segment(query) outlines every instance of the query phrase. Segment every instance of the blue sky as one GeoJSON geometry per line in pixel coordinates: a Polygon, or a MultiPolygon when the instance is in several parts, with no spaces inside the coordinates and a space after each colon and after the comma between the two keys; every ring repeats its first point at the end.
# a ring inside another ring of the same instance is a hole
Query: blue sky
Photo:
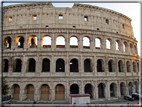
{"type": "MultiPolygon", "coordinates": [[[[141,45],[140,41],[141,43],[140,39],[141,41],[140,34],[140,27],[141,19],[140,21],[141,17],[140,19],[141,14],[140,11],[141,13],[140,8],[141,8],[140,5],[141,7],[140,3],[82,3],[84,4],[88,4],[97,6],[113,10],[121,13],[127,16],[132,19],[132,25],[134,33],[134,37],[135,35],[137,42],[138,40],[138,52],[140,56],[141,54],[141,45]]],[[[72,7],[74,3],[54,3],[52,4],[56,7],[72,7]]],[[[19,4],[17,3],[3,3],[3,6],[11,5],[15,4],[19,4]]]]}

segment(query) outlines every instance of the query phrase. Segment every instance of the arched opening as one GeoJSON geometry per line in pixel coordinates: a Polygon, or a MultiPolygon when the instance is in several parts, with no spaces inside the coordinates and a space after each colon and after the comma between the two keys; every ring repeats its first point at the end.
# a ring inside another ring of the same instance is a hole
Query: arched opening
{"type": "Polygon", "coordinates": [[[77,84],[72,84],[70,87],[70,94],[79,94],[79,88],[77,84]]]}
{"type": "Polygon", "coordinates": [[[93,94],[93,89],[91,88],[93,88],[91,84],[86,84],[85,87],[85,94],[90,94],[91,95],[90,98],[94,98],[93,97],[92,94],[93,96],[92,92],[93,94]]]}
{"type": "Polygon", "coordinates": [[[83,37],[83,48],[90,49],[90,38],[86,37],[83,37]]]}
{"type": "Polygon", "coordinates": [[[120,85],[120,90],[121,96],[126,95],[126,87],[124,83],[122,82],[120,85]]]}
{"type": "Polygon", "coordinates": [[[11,46],[12,42],[11,44],[12,40],[11,37],[6,37],[5,39],[5,43],[4,44],[5,48],[10,49],[11,49],[11,46]]]}
{"type": "Polygon", "coordinates": [[[111,39],[106,39],[106,49],[111,49],[111,39]]]}
{"type": "Polygon", "coordinates": [[[104,72],[104,68],[102,67],[104,67],[104,63],[102,59],[98,59],[97,62],[97,72],[104,72]]]}
{"type": "Polygon", "coordinates": [[[78,39],[75,37],[71,37],[70,40],[70,48],[78,48],[78,39]]]}
{"type": "Polygon", "coordinates": [[[116,50],[118,50],[119,52],[120,48],[120,41],[118,40],[116,40],[116,50]]]}
{"type": "Polygon", "coordinates": [[[17,37],[15,41],[16,45],[16,47],[20,48],[24,48],[24,37],[20,36],[18,37],[17,37]]]}
{"type": "Polygon", "coordinates": [[[44,60],[43,58],[42,67],[42,72],[50,72],[50,60],[46,58],[44,60]]]}
{"type": "Polygon", "coordinates": [[[70,62],[70,72],[79,72],[78,67],[78,60],[76,59],[72,59],[70,62]]]}
{"type": "Polygon", "coordinates": [[[15,72],[21,72],[21,69],[22,63],[21,59],[16,59],[16,67],[15,72]]]}
{"type": "Polygon", "coordinates": [[[137,68],[139,73],[139,63],[137,63],[137,68]]]}
{"type": "Polygon", "coordinates": [[[136,72],[136,64],[137,63],[133,62],[133,72],[136,72]]]}
{"type": "Polygon", "coordinates": [[[43,84],[41,87],[41,98],[39,99],[44,100],[49,100],[49,92],[50,90],[48,85],[47,84],[43,84]]]}
{"type": "Polygon", "coordinates": [[[55,89],[56,90],[55,95],[55,100],[65,100],[65,89],[63,85],[62,84],[58,84],[55,89]]]}
{"type": "Polygon", "coordinates": [[[105,98],[105,84],[101,83],[98,85],[98,97],[101,98],[105,98]]]}
{"type": "Polygon", "coordinates": [[[134,48],[135,50],[135,54],[137,54],[137,46],[135,44],[134,48]]]}
{"type": "Polygon", "coordinates": [[[14,90],[13,99],[18,100],[19,100],[20,88],[18,84],[14,84],[14,90]]]}
{"type": "Polygon", "coordinates": [[[130,81],[128,85],[129,91],[129,95],[132,95],[133,91],[133,86],[131,82],[130,81]]]}
{"type": "Polygon", "coordinates": [[[131,72],[131,66],[130,61],[128,61],[126,62],[127,68],[127,72],[131,72]]]}
{"type": "Polygon", "coordinates": [[[28,47],[33,48],[37,48],[37,37],[35,36],[30,36],[29,39],[28,43],[28,47]]]}
{"type": "Polygon", "coordinates": [[[113,60],[109,60],[108,65],[109,72],[115,72],[115,64],[113,60]]]}
{"type": "Polygon", "coordinates": [[[124,72],[124,68],[122,60],[121,59],[118,63],[119,72],[124,72]]]}
{"type": "Polygon", "coordinates": [[[133,51],[133,46],[130,42],[130,52],[132,55],[133,51]]]}
{"type": "Polygon", "coordinates": [[[124,52],[128,52],[128,44],[129,43],[125,42],[123,44],[123,50],[124,52]]]}
{"type": "Polygon", "coordinates": [[[56,48],[65,48],[65,38],[62,36],[57,36],[56,39],[56,48]]]}
{"type": "Polygon", "coordinates": [[[9,66],[9,61],[6,59],[4,59],[3,62],[3,72],[8,72],[9,66]]]}
{"type": "Polygon", "coordinates": [[[95,38],[95,45],[96,49],[100,49],[101,47],[101,39],[99,38],[95,38]]]}
{"type": "Polygon", "coordinates": [[[84,72],[92,72],[90,60],[89,59],[85,59],[84,64],[84,72]]]}
{"type": "Polygon", "coordinates": [[[56,62],[56,72],[65,72],[65,64],[63,59],[58,59],[56,62]]]}
{"type": "Polygon", "coordinates": [[[115,83],[112,83],[110,86],[110,97],[116,97],[117,95],[117,87],[115,83]]]}
{"type": "Polygon", "coordinates": [[[29,68],[28,72],[35,72],[36,63],[34,59],[30,58],[32,59],[29,59],[29,68]]]}
{"type": "Polygon", "coordinates": [[[51,48],[51,37],[49,36],[43,36],[42,39],[41,47],[44,48],[51,48]]]}
{"type": "Polygon", "coordinates": [[[135,92],[138,93],[139,93],[139,85],[137,81],[135,81],[135,92]]]}
{"type": "Polygon", "coordinates": [[[34,86],[32,84],[28,84],[30,85],[27,85],[27,99],[34,100],[34,86]]]}

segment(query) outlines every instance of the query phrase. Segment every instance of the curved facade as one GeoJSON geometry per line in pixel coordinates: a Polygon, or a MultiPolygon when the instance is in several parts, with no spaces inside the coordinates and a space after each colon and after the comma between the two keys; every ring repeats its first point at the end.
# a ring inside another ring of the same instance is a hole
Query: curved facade
{"type": "Polygon", "coordinates": [[[100,99],[109,99],[118,98],[124,95],[130,94],[133,92],[138,92],[139,76],[139,58],[137,50],[137,42],[134,36],[130,18],[120,13],[111,10],[89,5],[79,4],[74,4],[72,8],[57,8],[52,5],[52,3],[35,3],[31,4],[22,4],[3,7],[3,76],[7,76],[7,81],[10,86],[10,90],[9,94],[11,94],[13,99],[24,101],[28,99],[39,101],[40,100],[47,100],[50,102],[58,100],[63,100],[68,102],[69,94],[81,94],[88,93],[91,95],[91,99],[99,100],[100,99]]]}

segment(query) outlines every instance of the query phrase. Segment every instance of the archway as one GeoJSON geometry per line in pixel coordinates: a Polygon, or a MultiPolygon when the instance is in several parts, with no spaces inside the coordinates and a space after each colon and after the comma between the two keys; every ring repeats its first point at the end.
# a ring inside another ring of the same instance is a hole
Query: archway
{"type": "Polygon", "coordinates": [[[70,94],[79,94],[79,88],[77,84],[72,84],[70,87],[70,94]]]}
{"type": "Polygon", "coordinates": [[[78,60],[76,59],[72,59],[70,62],[70,72],[79,72],[78,69],[78,60]]]}
{"type": "Polygon", "coordinates": [[[15,84],[14,85],[14,90],[13,99],[18,100],[19,100],[20,89],[19,85],[15,84]]]}
{"type": "Polygon", "coordinates": [[[110,97],[116,97],[117,95],[117,87],[115,83],[112,83],[110,86],[110,97]]]}
{"type": "Polygon", "coordinates": [[[86,84],[85,87],[85,94],[90,94],[91,95],[90,98],[94,98],[93,97],[92,94],[93,96],[92,92],[93,94],[93,89],[91,88],[93,88],[91,84],[86,84]]]}
{"type": "Polygon", "coordinates": [[[34,86],[32,84],[28,84],[30,85],[27,85],[27,99],[34,100],[34,86]]]}
{"type": "Polygon", "coordinates": [[[49,90],[50,90],[48,85],[47,84],[43,84],[41,87],[41,100],[49,100],[49,90]]]}
{"type": "Polygon", "coordinates": [[[56,85],[55,91],[56,89],[55,96],[55,100],[64,100],[65,98],[65,89],[63,85],[61,84],[57,84],[59,85],[56,85]]]}
{"type": "Polygon", "coordinates": [[[101,83],[98,85],[98,97],[101,98],[105,98],[105,84],[101,83]]]}
{"type": "Polygon", "coordinates": [[[126,95],[126,87],[124,83],[122,82],[120,85],[120,90],[121,96],[124,95],[126,95]]]}

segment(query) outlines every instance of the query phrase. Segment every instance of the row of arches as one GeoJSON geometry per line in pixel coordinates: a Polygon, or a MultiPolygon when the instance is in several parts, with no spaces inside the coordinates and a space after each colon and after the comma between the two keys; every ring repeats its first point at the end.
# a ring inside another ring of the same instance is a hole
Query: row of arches
{"type": "MultiPolygon", "coordinates": [[[[132,43],[130,43],[130,44],[126,41],[123,42],[123,49],[122,49],[120,40],[116,40],[115,42],[116,50],[121,50],[121,51],[123,50],[124,52],[128,52],[130,47],[130,53],[133,53],[133,49],[135,49],[135,54],[137,54],[137,47],[135,44],[134,47],[132,43]]],[[[41,46],[43,48],[51,48],[51,37],[47,35],[48,36],[44,36],[42,37],[41,46]]],[[[65,48],[65,37],[61,35],[56,37],[56,43],[55,41],[56,47],[57,48],[65,48]]],[[[37,47],[37,36],[30,36],[28,40],[28,46],[29,48],[33,48],[37,47]]],[[[24,41],[25,43],[24,37],[20,36],[18,36],[15,41],[15,47],[18,48],[16,47],[20,48],[24,48],[24,41]]],[[[74,36],[73,35],[70,39],[70,48],[78,48],[79,43],[78,42],[78,37],[74,36]]],[[[90,37],[86,36],[84,37],[83,38],[83,48],[87,48],[90,49],[91,41],[90,37]]],[[[96,37],[95,40],[95,45],[96,49],[98,49],[102,48],[101,43],[102,45],[103,39],[100,37],[96,37]]],[[[11,46],[12,40],[10,36],[5,38],[5,47],[7,48],[11,48],[11,46]]],[[[112,39],[108,38],[106,40],[106,49],[112,49],[112,44],[113,46],[112,41],[113,43],[112,39]]]]}
{"type": "MultiPolygon", "coordinates": [[[[132,62],[132,66],[130,61],[127,61],[126,64],[126,68],[127,72],[131,72],[131,71],[135,72],[139,71],[139,63],[135,62],[136,61],[132,62]],[[132,67],[134,69],[131,69],[131,65],[132,67]]],[[[78,59],[74,58],[72,59],[71,59],[69,64],[70,68],[70,72],[79,72],[79,64],[78,59]]],[[[56,60],[56,72],[65,72],[65,63],[64,59],[60,58],[56,60]]],[[[90,59],[85,59],[84,62],[84,72],[93,72],[93,61],[90,59]]],[[[44,58],[42,61],[42,72],[48,72],[52,71],[50,69],[51,64],[49,59],[48,58],[44,58]]],[[[36,72],[36,63],[35,59],[31,58],[30,58],[27,63],[27,64],[28,71],[26,72],[36,72]]],[[[22,70],[22,60],[20,59],[15,59],[13,66],[13,72],[21,72],[22,70]]],[[[98,59],[97,62],[97,67],[96,65],[97,71],[98,72],[105,72],[105,67],[104,60],[102,59],[98,59]]],[[[110,59],[108,62],[108,71],[110,72],[114,72],[118,71],[116,70],[116,65],[117,65],[114,60],[110,59]]],[[[8,72],[9,66],[9,61],[6,59],[4,59],[3,62],[3,72],[8,72]]],[[[124,64],[122,60],[119,60],[118,63],[118,70],[120,72],[124,72],[124,64]]]]}
{"type": "MultiPolygon", "coordinates": [[[[110,95],[110,97],[117,97],[118,95],[118,91],[117,84],[113,82],[109,86],[109,90],[108,90],[107,89],[106,85],[107,84],[103,83],[98,84],[97,89],[98,98],[106,98],[107,94],[107,90],[108,91],[109,91],[110,95]]],[[[48,84],[44,84],[40,87],[39,92],[40,96],[40,100],[50,100],[51,90],[51,89],[48,84]]],[[[64,85],[62,84],[57,84],[55,87],[54,94],[55,92],[55,100],[65,100],[65,94],[67,90],[66,90],[64,85]]],[[[34,85],[30,84],[28,84],[24,89],[24,94],[26,94],[26,99],[29,99],[34,100],[34,96],[36,93],[35,94],[35,89],[34,85]]],[[[20,86],[18,84],[14,84],[11,88],[13,97],[13,99],[19,100],[20,98],[20,91],[23,91],[21,90],[20,90],[20,86]]],[[[89,94],[91,95],[90,98],[92,99],[94,98],[95,88],[92,84],[89,83],[84,86],[84,92],[85,94],[89,94]]],[[[128,85],[128,93],[130,96],[133,92],[134,94],[133,87],[135,87],[135,92],[138,93],[138,83],[139,82],[135,81],[133,86],[132,82],[129,82],[128,85]]],[[[70,94],[77,94],[81,93],[79,91],[81,87],[80,88],[78,84],[72,84],[69,89],[70,94]]],[[[127,91],[127,87],[125,83],[123,82],[121,82],[120,85],[120,95],[122,96],[127,94],[126,89],[127,91]]]]}

